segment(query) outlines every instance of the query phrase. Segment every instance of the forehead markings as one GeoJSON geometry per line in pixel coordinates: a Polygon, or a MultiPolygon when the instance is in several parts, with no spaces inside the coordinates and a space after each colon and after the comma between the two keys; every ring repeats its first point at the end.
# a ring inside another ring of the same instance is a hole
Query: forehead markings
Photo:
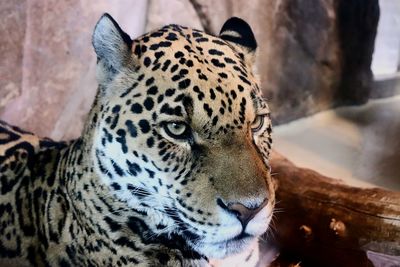
{"type": "MultiPolygon", "coordinates": [[[[177,89],[183,90],[189,88],[196,94],[199,101],[203,100],[207,94],[211,100],[216,100],[216,92],[221,93],[221,98],[218,112],[223,116],[227,109],[231,114],[232,110],[233,100],[237,99],[239,93],[244,92],[244,88],[242,84],[238,84],[236,88],[226,92],[218,85],[214,88],[199,88],[199,86],[193,84],[192,80],[188,78],[189,72],[186,67],[190,67],[194,66],[193,62],[190,58],[195,58],[202,67],[196,69],[199,80],[208,80],[208,76],[202,72],[207,71],[211,74],[216,74],[220,77],[216,80],[221,84],[223,79],[229,79],[230,74],[239,78],[246,86],[251,86],[244,61],[237,52],[233,50],[232,56],[225,55],[224,48],[220,51],[221,46],[231,47],[224,42],[210,36],[212,43],[217,45],[201,47],[202,43],[211,41],[201,33],[192,30],[192,38],[189,33],[184,34],[182,28],[172,25],[143,37],[136,42],[134,53],[138,55],[143,54],[147,51],[154,50],[153,57],[143,55],[143,64],[148,68],[152,67],[152,71],[162,66],[161,70],[165,73],[172,64],[171,73],[174,73],[171,78],[172,82],[177,82],[177,89]],[[189,45],[184,45],[182,50],[175,51],[172,59],[161,60],[166,54],[161,49],[172,48],[174,41],[187,41],[189,45]],[[152,43],[152,38],[158,38],[162,40],[152,43]],[[211,66],[222,71],[214,71],[210,69],[211,66]],[[199,45],[194,45],[190,39],[194,40],[199,45]],[[149,50],[145,44],[150,42],[149,50]],[[174,60],[178,61],[180,64],[173,64],[174,60]],[[225,69],[228,73],[224,72],[225,69]],[[203,56],[201,60],[200,56],[203,56]],[[204,68],[204,62],[206,67],[204,68]],[[207,58],[211,61],[210,63],[207,58]]],[[[160,110],[168,114],[182,115],[182,111],[178,107],[172,108],[165,104],[160,110]]],[[[216,125],[218,121],[218,116],[211,117],[215,113],[207,102],[203,107],[207,115],[212,119],[212,123],[216,125]]],[[[241,99],[239,113],[239,119],[243,124],[246,103],[245,98],[241,99]]],[[[189,109],[193,114],[193,99],[190,98],[191,105],[184,105],[185,111],[189,114],[189,109]]],[[[149,86],[154,82],[154,78],[149,78],[145,83],[149,86]]],[[[147,106],[152,108],[154,104],[151,100],[147,99],[147,106]]],[[[147,91],[157,93],[156,85],[147,91]]],[[[171,94],[171,89],[167,89],[165,95],[171,94]]],[[[235,118],[234,125],[239,124],[235,118]]]]}

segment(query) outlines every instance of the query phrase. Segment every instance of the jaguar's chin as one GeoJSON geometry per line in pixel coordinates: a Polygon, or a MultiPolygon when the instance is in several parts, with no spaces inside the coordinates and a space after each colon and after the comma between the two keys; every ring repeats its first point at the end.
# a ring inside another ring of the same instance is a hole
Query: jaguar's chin
{"type": "Polygon", "coordinates": [[[258,243],[258,239],[256,236],[252,236],[247,234],[240,234],[238,236],[228,240],[221,242],[210,243],[200,242],[196,244],[192,244],[192,245],[196,251],[210,259],[222,259],[230,256],[235,255],[247,250],[251,247],[256,243],[258,243]]]}

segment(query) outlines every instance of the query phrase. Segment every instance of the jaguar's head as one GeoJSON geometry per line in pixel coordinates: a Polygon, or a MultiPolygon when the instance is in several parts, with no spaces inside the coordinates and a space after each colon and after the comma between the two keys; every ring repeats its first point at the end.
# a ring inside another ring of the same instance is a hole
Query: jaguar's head
{"type": "Polygon", "coordinates": [[[115,198],[125,201],[130,208],[143,211],[152,218],[153,224],[148,226],[156,233],[176,233],[184,237],[194,249],[205,256],[221,258],[241,251],[267,230],[274,208],[274,191],[271,181],[268,160],[271,143],[271,125],[268,106],[264,100],[253,72],[254,55],[257,45],[252,31],[247,23],[237,18],[231,18],[224,24],[218,37],[177,25],[169,25],[133,40],[127,35],[109,15],[104,15],[97,24],[93,36],[93,44],[98,58],[97,71],[99,90],[97,100],[98,112],[95,123],[92,153],[96,171],[104,184],[108,185],[115,198]]]}

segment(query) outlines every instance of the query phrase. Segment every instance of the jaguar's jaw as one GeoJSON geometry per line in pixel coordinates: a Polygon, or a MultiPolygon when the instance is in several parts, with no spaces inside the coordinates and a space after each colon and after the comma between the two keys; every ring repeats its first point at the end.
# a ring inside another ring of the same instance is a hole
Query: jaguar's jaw
{"type": "MultiPolygon", "coordinates": [[[[198,236],[195,238],[186,237],[187,242],[194,250],[208,258],[213,259],[221,259],[237,255],[248,250],[251,245],[258,244],[258,238],[268,230],[272,217],[273,212],[272,203],[270,203],[260,211],[247,225],[244,229],[237,219],[233,216],[224,220],[232,219],[231,224],[226,224],[215,229],[205,236],[198,236]],[[218,233],[218,235],[212,234],[213,233],[218,233]]],[[[191,228],[189,223],[187,228],[191,228]]]]}
{"type": "Polygon", "coordinates": [[[241,234],[240,236],[221,242],[210,243],[206,243],[200,242],[196,244],[191,244],[193,248],[201,254],[205,256],[210,259],[223,259],[231,256],[236,255],[247,250],[251,247],[256,243],[258,244],[258,237],[249,235],[241,237],[241,234]]]}

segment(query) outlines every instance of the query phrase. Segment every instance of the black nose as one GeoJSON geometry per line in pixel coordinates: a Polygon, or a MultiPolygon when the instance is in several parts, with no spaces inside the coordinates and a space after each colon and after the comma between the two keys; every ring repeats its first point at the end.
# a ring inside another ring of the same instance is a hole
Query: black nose
{"type": "Polygon", "coordinates": [[[234,214],[239,219],[244,229],[250,220],[254,218],[254,217],[262,208],[266,206],[268,202],[266,198],[259,206],[253,207],[250,208],[240,203],[229,203],[227,206],[221,199],[217,199],[217,204],[221,207],[229,212],[234,214]]]}

